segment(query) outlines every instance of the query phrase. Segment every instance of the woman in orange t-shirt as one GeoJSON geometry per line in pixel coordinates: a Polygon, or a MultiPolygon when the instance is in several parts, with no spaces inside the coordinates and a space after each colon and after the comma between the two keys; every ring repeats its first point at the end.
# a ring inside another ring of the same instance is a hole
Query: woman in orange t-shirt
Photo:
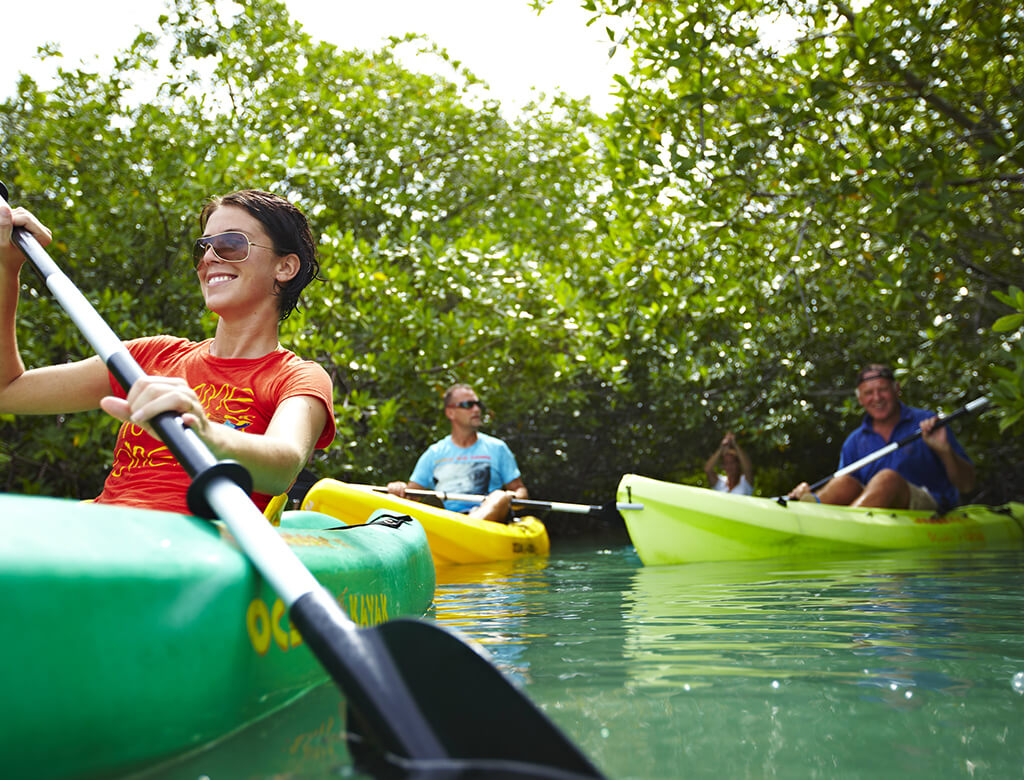
{"type": "Polygon", "coordinates": [[[115,449],[113,466],[98,501],[185,512],[188,477],[146,422],[163,411],[177,412],[218,458],[234,459],[249,469],[254,485],[253,498],[262,509],[273,495],[287,491],[315,448],[324,448],[333,440],[335,429],[331,380],[323,368],[282,348],[278,341],[278,323],[289,315],[306,285],[316,277],[319,269],[314,242],[305,215],[286,200],[266,192],[247,190],[212,199],[199,215],[202,234],[193,247],[193,261],[207,307],[218,315],[215,337],[198,343],[164,335],[127,342],[126,346],[147,374],[125,394],[97,355],[74,363],[26,370],[18,350],[15,330],[20,268],[26,258],[10,241],[13,226],[24,226],[45,246],[51,239],[50,231],[25,209],[11,209],[0,200],[0,412],[20,414],[58,414],[101,408],[123,422],[115,449]]]}

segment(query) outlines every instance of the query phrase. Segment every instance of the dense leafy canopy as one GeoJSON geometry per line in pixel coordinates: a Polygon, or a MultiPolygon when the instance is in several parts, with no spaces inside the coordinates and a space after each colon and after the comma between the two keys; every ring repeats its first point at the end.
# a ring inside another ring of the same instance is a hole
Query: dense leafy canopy
{"type": "MultiPolygon", "coordinates": [[[[1024,417],[1022,218],[1021,18],[1009,5],[866,3],[855,12],[842,4],[741,0],[719,3],[583,2],[608,17],[614,38],[634,53],[634,72],[620,84],[620,108],[606,120],[560,96],[509,120],[474,75],[423,40],[408,38],[378,52],[342,51],[309,38],[276,0],[259,0],[226,17],[207,0],[175,0],[156,32],[140,34],[107,75],[65,69],[51,91],[24,77],[15,97],[0,106],[0,131],[7,145],[2,173],[15,201],[36,211],[58,237],[51,251],[124,338],[167,331],[199,339],[211,331],[186,254],[200,205],[212,194],[253,186],[284,193],[306,210],[320,236],[324,283],[308,290],[306,305],[285,322],[281,340],[301,355],[322,361],[334,378],[339,439],[312,467],[321,474],[374,483],[407,476],[421,448],[444,432],[438,397],[451,381],[470,381],[495,411],[487,430],[509,440],[534,496],[604,503],[623,471],[693,480],[726,427],[735,429],[754,457],[759,490],[771,495],[835,462],[839,438],[857,419],[848,381],[857,364],[879,358],[898,363],[909,402],[947,410],[991,387],[1003,408],[959,432],[982,469],[982,500],[1001,501],[1014,480],[1000,477],[1023,462],[1020,445],[999,431],[1024,417]],[[447,65],[446,77],[409,72],[393,58],[396,46],[421,46],[447,65]],[[789,14],[801,27],[795,44],[769,47],[757,33],[762,18],[789,14]]],[[[65,417],[0,419],[8,490],[86,496],[99,490],[115,426],[99,412],[65,417]]],[[[27,272],[18,335],[28,365],[76,359],[89,350],[27,272]]]]}
{"type": "MultiPolygon", "coordinates": [[[[656,300],[658,285],[676,292],[669,305],[684,322],[677,334],[662,324],[651,334],[664,360],[642,361],[649,380],[674,383],[680,398],[708,401],[708,413],[784,448],[808,467],[831,459],[811,443],[841,436],[857,419],[849,381],[857,366],[876,359],[897,364],[908,402],[947,411],[990,389],[1002,407],[965,433],[979,462],[990,469],[979,496],[998,501],[1007,483],[1021,483],[1019,446],[1008,435],[1024,416],[1024,352],[1021,347],[1024,216],[1024,65],[1018,55],[1024,42],[1024,18],[1013,3],[867,1],[851,6],[827,0],[727,0],[717,3],[590,1],[586,7],[611,15],[608,35],[634,52],[634,72],[620,84],[620,108],[611,119],[609,179],[615,184],[616,234],[629,235],[647,279],[639,302],[656,300]],[[771,32],[781,26],[794,32],[773,43],[771,32]]],[[[685,411],[677,429],[693,430],[698,420],[685,411]]]]}

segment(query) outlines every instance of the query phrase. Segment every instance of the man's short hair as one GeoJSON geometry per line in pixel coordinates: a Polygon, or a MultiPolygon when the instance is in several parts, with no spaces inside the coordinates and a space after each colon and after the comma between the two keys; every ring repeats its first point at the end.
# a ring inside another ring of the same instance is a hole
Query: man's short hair
{"type": "Polygon", "coordinates": [[[444,406],[446,407],[450,405],[452,396],[456,390],[464,389],[472,391],[472,387],[465,383],[455,383],[448,388],[445,392],[443,399],[444,406]]]}

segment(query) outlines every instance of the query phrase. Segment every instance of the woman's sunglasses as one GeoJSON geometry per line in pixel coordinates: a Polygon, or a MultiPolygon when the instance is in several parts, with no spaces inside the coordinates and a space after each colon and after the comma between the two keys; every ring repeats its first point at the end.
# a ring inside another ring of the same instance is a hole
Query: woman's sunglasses
{"type": "Polygon", "coordinates": [[[467,400],[451,404],[451,406],[463,409],[470,409],[477,405],[483,413],[486,409],[486,408],[483,402],[479,400],[467,400]]]}
{"type": "Polygon", "coordinates": [[[245,261],[249,256],[252,246],[274,250],[274,247],[254,243],[243,233],[234,231],[197,238],[194,244],[192,255],[194,267],[197,267],[205,256],[208,249],[212,249],[216,257],[223,261],[235,263],[245,261]]]}

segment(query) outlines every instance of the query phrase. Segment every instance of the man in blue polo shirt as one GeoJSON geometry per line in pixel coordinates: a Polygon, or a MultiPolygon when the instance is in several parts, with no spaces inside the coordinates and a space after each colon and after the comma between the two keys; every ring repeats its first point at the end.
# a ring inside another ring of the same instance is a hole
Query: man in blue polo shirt
{"type": "Polygon", "coordinates": [[[934,427],[938,419],[933,412],[904,405],[899,399],[900,387],[891,369],[884,364],[872,363],[857,375],[857,400],[866,413],[861,426],[848,436],[841,449],[840,469],[895,441],[901,440],[921,429],[921,438],[861,467],[857,471],[831,479],[815,496],[805,481],[788,494],[790,498],[831,504],[901,509],[906,508],[945,512],[959,503],[961,493],[974,489],[975,468],[948,426],[934,427]]]}
{"type": "Polygon", "coordinates": [[[460,383],[451,386],[444,395],[444,412],[451,425],[451,434],[431,445],[420,457],[408,482],[390,482],[387,491],[405,497],[406,488],[436,490],[440,492],[485,495],[485,499],[479,505],[460,501],[445,501],[445,508],[457,512],[464,512],[473,517],[507,523],[511,516],[512,499],[528,499],[528,493],[513,454],[504,441],[479,431],[485,407],[470,386],[460,383]]]}

